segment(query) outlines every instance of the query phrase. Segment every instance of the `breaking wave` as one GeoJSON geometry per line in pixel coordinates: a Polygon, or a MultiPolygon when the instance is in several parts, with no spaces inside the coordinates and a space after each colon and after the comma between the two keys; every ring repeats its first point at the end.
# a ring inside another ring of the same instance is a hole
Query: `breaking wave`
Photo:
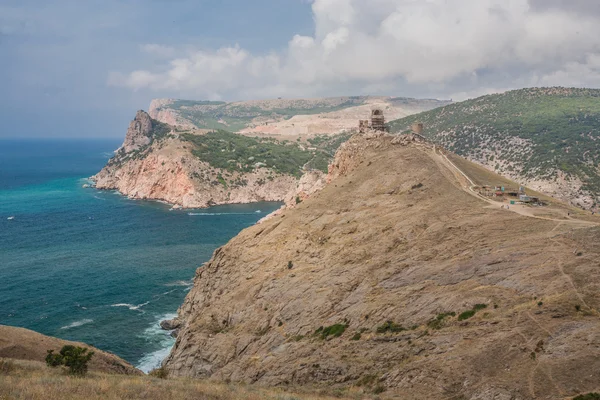
{"type": "Polygon", "coordinates": [[[210,216],[231,215],[254,215],[262,212],[261,210],[257,210],[253,212],[239,213],[232,212],[216,213],[195,213],[189,212],[188,215],[191,216],[210,216]]]}
{"type": "Polygon", "coordinates": [[[137,305],[133,305],[128,303],[122,303],[112,304],[111,307],[126,307],[130,309],[131,310],[137,311],[138,310],[142,307],[150,303],[148,302],[150,301],[137,305]]]}
{"type": "Polygon", "coordinates": [[[62,327],[59,329],[64,330],[69,329],[81,326],[87,324],[91,323],[94,321],[91,319],[82,319],[84,320],[76,321],[68,325],[62,327]]]}
{"type": "Polygon", "coordinates": [[[141,336],[145,341],[159,348],[159,349],[144,355],[137,363],[136,367],[146,373],[161,366],[162,361],[169,355],[171,349],[175,342],[174,338],[170,336],[170,332],[162,329],[159,324],[161,320],[174,319],[177,315],[176,313],[172,313],[159,316],[156,321],[153,322],[151,326],[146,329],[141,336]]]}

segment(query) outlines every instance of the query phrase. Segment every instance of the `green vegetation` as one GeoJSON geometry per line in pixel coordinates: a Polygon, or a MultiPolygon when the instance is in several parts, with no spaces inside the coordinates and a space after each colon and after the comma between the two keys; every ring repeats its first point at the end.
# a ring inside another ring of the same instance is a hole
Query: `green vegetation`
{"type": "Polygon", "coordinates": [[[458,317],[458,321],[460,321],[468,319],[472,317],[476,314],[476,312],[481,310],[487,308],[487,304],[475,304],[471,310],[468,310],[461,313],[458,317]]]}
{"type": "Polygon", "coordinates": [[[229,171],[250,172],[256,167],[264,166],[284,174],[288,174],[298,177],[302,175],[302,167],[313,158],[313,154],[307,150],[303,150],[296,144],[283,144],[273,139],[259,139],[236,134],[221,130],[202,135],[182,134],[183,139],[195,145],[192,154],[214,167],[229,171]]]}
{"type": "Polygon", "coordinates": [[[595,393],[591,393],[580,395],[579,395],[573,398],[573,400],[600,400],[600,394],[593,392],[595,393]]]}
{"type": "Polygon", "coordinates": [[[584,183],[583,189],[600,195],[600,172],[597,167],[600,161],[600,90],[591,89],[557,88],[529,88],[491,95],[450,105],[390,122],[391,132],[403,132],[415,122],[424,123],[424,136],[464,157],[491,162],[495,159],[511,163],[512,167],[503,168],[496,163],[497,172],[513,172],[526,179],[556,179],[560,170],[569,176],[581,178],[584,183]]]}
{"type": "Polygon", "coordinates": [[[54,354],[54,350],[48,350],[45,360],[47,365],[51,367],[64,366],[68,368],[70,374],[75,375],[86,375],[88,367],[87,364],[91,359],[95,352],[88,352],[89,349],[71,345],[64,345],[58,354],[54,354]]]}
{"type": "Polygon", "coordinates": [[[350,340],[355,341],[357,341],[361,339],[362,334],[360,332],[356,332],[350,339],[350,340]]]}
{"type": "Polygon", "coordinates": [[[400,332],[406,330],[406,329],[392,321],[387,321],[382,325],[378,327],[377,326],[376,333],[380,334],[389,332],[394,333],[400,332]]]}
{"type": "Polygon", "coordinates": [[[434,319],[430,320],[427,324],[427,326],[435,330],[438,330],[442,328],[444,324],[444,319],[447,317],[453,317],[457,314],[454,312],[444,312],[446,313],[441,313],[437,315],[434,319]]]}
{"type": "MultiPolygon", "coordinates": [[[[317,169],[326,173],[328,165],[340,144],[349,138],[348,134],[343,134],[326,137],[317,137],[315,147],[308,149],[303,148],[299,143],[281,142],[271,138],[250,137],[233,133],[223,130],[219,130],[203,135],[196,135],[185,133],[181,135],[183,139],[189,142],[194,146],[192,152],[197,157],[214,167],[230,171],[249,172],[257,168],[264,167],[272,169],[278,173],[292,175],[297,177],[302,176],[302,169],[317,169]]],[[[228,186],[224,180],[219,179],[219,183],[228,186]]]]}
{"type": "Polygon", "coordinates": [[[345,331],[348,326],[347,324],[338,324],[340,323],[325,327],[320,327],[315,331],[315,335],[319,335],[321,339],[326,339],[330,336],[335,337],[340,337],[345,331]]]}
{"type": "Polygon", "coordinates": [[[468,319],[474,316],[476,312],[475,310],[469,310],[461,313],[458,317],[458,321],[460,321],[468,319]]]}

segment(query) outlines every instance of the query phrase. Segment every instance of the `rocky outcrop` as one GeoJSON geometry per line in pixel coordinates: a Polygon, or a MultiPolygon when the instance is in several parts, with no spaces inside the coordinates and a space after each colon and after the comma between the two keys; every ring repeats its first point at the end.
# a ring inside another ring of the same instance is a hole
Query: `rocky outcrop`
{"type": "Polygon", "coordinates": [[[165,364],[170,374],[272,385],[325,385],[329,387],[354,386],[368,392],[382,392],[413,399],[464,398],[561,399],[596,389],[600,378],[600,322],[597,317],[600,300],[596,286],[600,276],[597,265],[600,230],[563,219],[531,218],[494,207],[473,195],[431,145],[407,138],[393,142],[389,135],[356,136],[339,150],[329,174],[327,186],[277,216],[245,230],[213,254],[211,260],[197,270],[193,286],[177,316],[183,322],[175,345],[165,364]]]}
{"type": "Polygon", "coordinates": [[[151,141],[150,135],[153,127],[151,117],[144,110],[138,110],[134,119],[130,124],[127,131],[125,139],[121,148],[126,153],[140,149],[141,147],[149,145],[151,141]]]}
{"type": "Polygon", "coordinates": [[[83,343],[69,341],[47,336],[41,334],[27,329],[0,325],[0,358],[40,361],[43,362],[47,354],[47,350],[54,350],[57,354],[64,345],[71,345],[88,348],[95,353],[89,364],[90,371],[106,372],[109,373],[133,375],[142,375],[142,372],[120,358],[110,353],[95,348],[83,343]]]}
{"type": "Polygon", "coordinates": [[[235,204],[265,201],[283,201],[289,193],[296,188],[298,179],[293,176],[276,172],[271,169],[259,166],[248,172],[230,171],[214,167],[200,159],[192,153],[193,145],[180,138],[178,129],[152,119],[145,111],[138,111],[128,130],[123,144],[103,169],[91,179],[98,189],[118,190],[122,194],[134,199],[161,200],[176,206],[186,208],[202,208],[220,204],[235,204]]]}
{"type": "Polygon", "coordinates": [[[180,327],[182,322],[177,318],[173,318],[175,319],[161,321],[160,324],[161,328],[165,330],[172,330],[176,329],[180,327]]]}
{"type": "Polygon", "coordinates": [[[296,179],[288,175],[281,175],[272,176],[267,169],[261,168],[249,173],[228,173],[214,168],[194,156],[184,143],[175,138],[166,140],[152,145],[144,155],[135,158],[125,157],[107,165],[102,171],[93,177],[98,189],[114,189],[131,198],[160,200],[186,208],[201,208],[219,204],[234,204],[264,201],[281,201],[288,192],[296,186],[296,179]],[[244,180],[244,184],[236,186],[224,184],[219,179],[219,175],[225,175],[231,182],[244,180]]]}

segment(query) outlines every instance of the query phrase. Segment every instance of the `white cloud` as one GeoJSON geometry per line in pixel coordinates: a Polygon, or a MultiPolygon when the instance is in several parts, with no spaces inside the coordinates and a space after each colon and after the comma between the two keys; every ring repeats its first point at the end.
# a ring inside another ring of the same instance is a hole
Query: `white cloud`
{"type": "Polygon", "coordinates": [[[125,74],[113,73],[109,79],[110,84],[136,89],[150,89],[160,93],[168,92],[196,98],[232,98],[286,96],[331,95],[353,92],[359,94],[377,88],[390,94],[424,96],[432,95],[464,97],[510,87],[540,85],[598,85],[600,52],[600,13],[580,13],[554,0],[552,7],[540,7],[539,1],[511,0],[315,0],[312,5],[315,27],[313,36],[292,36],[285,50],[268,54],[253,54],[236,45],[213,50],[201,49],[187,50],[175,57],[175,48],[150,44],[143,47],[144,51],[172,59],[153,69],[142,69],[125,74]]]}

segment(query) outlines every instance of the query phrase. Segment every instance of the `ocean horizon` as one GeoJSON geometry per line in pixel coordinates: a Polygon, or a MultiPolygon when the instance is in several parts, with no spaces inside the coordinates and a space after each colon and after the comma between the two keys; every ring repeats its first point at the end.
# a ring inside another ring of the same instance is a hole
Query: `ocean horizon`
{"type": "Polygon", "coordinates": [[[83,187],[88,177],[98,172],[121,143],[116,139],[42,139],[0,139],[0,311],[0,324],[28,328],[44,334],[70,340],[81,341],[116,354],[146,372],[158,366],[173,345],[174,339],[157,325],[161,320],[173,317],[191,286],[196,269],[209,259],[215,249],[224,244],[240,231],[279,207],[280,203],[261,203],[219,206],[198,210],[172,210],[169,205],[155,201],[131,200],[114,191],[105,191],[83,187]]]}

